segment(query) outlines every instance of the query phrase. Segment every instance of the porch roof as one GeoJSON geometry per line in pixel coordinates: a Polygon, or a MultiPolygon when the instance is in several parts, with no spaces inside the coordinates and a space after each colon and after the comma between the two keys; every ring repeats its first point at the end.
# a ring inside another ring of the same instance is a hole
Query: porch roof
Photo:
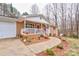
{"type": "Polygon", "coordinates": [[[38,18],[38,20],[34,19],[24,19],[27,21],[35,22],[36,23],[47,24],[49,25],[49,23],[43,19],[39,20],[38,18]]]}

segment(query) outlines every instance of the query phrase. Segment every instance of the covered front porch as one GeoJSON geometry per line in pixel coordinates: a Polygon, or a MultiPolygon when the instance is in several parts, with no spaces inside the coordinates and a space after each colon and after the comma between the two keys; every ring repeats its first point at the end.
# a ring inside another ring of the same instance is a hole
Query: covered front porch
{"type": "Polygon", "coordinates": [[[47,32],[48,29],[49,31],[49,24],[44,22],[45,23],[37,22],[29,21],[22,19],[21,19],[17,21],[16,25],[17,29],[16,28],[17,35],[15,36],[20,36],[21,34],[21,30],[22,30],[29,33],[36,33],[37,35],[36,30],[38,31],[39,29],[39,33],[43,32],[45,35],[47,32]]]}

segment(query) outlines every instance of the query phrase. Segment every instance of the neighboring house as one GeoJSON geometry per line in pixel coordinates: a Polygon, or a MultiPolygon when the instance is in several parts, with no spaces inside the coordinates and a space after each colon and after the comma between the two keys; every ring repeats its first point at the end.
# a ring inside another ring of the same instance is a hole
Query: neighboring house
{"type": "Polygon", "coordinates": [[[2,16],[0,16],[0,39],[3,38],[7,38],[16,37],[16,19],[15,18],[11,18],[2,16]]]}
{"type": "Polygon", "coordinates": [[[45,22],[45,17],[42,15],[31,15],[33,14],[29,15],[23,16],[20,18],[19,19],[16,24],[17,24],[17,36],[20,36],[21,29],[26,28],[36,28],[39,29],[37,28],[41,29],[45,29],[43,30],[48,29],[49,29],[49,24],[46,20],[45,22]]]}

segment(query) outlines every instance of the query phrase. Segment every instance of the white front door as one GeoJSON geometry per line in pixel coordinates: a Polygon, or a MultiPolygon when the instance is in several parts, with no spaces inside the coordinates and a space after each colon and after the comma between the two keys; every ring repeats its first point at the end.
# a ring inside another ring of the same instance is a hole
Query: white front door
{"type": "Polygon", "coordinates": [[[16,37],[16,23],[14,22],[0,22],[0,38],[7,38],[12,37],[16,37]]]}

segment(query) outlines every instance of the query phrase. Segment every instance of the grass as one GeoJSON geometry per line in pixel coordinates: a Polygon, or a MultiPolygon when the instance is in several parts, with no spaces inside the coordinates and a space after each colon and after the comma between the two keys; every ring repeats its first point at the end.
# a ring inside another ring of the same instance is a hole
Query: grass
{"type": "Polygon", "coordinates": [[[65,37],[65,38],[69,43],[69,51],[64,55],[71,56],[79,56],[79,40],[76,38],[65,37]]]}
{"type": "Polygon", "coordinates": [[[79,56],[79,52],[75,50],[70,50],[69,52],[64,55],[71,56],[79,56]]]}
{"type": "Polygon", "coordinates": [[[46,49],[47,54],[50,56],[54,56],[56,54],[52,51],[51,47],[50,49],[46,49]]]}

